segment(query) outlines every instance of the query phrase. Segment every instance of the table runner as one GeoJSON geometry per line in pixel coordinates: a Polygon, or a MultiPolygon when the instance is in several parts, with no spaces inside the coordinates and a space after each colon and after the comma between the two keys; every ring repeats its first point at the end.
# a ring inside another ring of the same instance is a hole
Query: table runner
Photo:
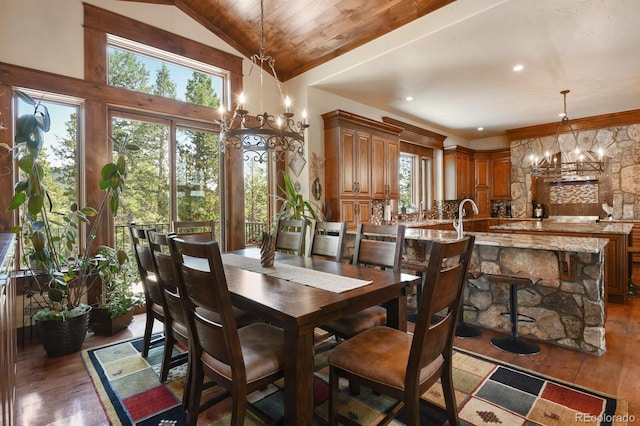
{"type": "Polygon", "coordinates": [[[301,267],[289,265],[281,263],[274,263],[273,267],[263,267],[258,259],[230,253],[222,253],[222,259],[224,264],[259,273],[281,279],[337,293],[339,293],[361,287],[373,283],[369,281],[347,277],[301,267]]]}

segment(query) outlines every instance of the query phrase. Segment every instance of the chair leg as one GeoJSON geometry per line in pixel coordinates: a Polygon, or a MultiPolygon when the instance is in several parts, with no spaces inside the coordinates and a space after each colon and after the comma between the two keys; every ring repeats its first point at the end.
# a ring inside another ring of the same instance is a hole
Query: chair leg
{"type": "Polygon", "coordinates": [[[246,403],[247,405],[246,397],[246,393],[243,395],[239,395],[237,394],[232,396],[232,414],[231,425],[236,426],[243,426],[245,418],[246,412],[246,403]]]}
{"type": "Polygon", "coordinates": [[[337,426],[338,424],[337,414],[338,404],[338,395],[339,391],[338,386],[339,378],[334,368],[330,366],[329,391],[329,405],[328,418],[330,426],[337,426]]]}
{"type": "Polygon", "coordinates": [[[441,377],[441,384],[444,396],[445,402],[445,406],[448,420],[450,426],[459,426],[459,420],[457,412],[457,404],[455,398],[455,394],[452,376],[450,363],[446,363],[443,368],[447,369],[443,373],[441,377]]]}
{"type": "Polygon", "coordinates": [[[192,379],[192,367],[193,363],[189,352],[188,357],[187,372],[185,378],[184,390],[183,391],[182,406],[185,411],[188,411],[189,407],[191,391],[192,379]]]}
{"type": "Polygon", "coordinates": [[[151,339],[153,328],[154,322],[155,320],[153,316],[150,312],[146,312],[146,319],[145,330],[143,340],[143,346],[142,357],[145,358],[148,356],[149,350],[151,343],[151,339]]]}
{"type": "Polygon", "coordinates": [[[163,358],[161,367],[160,382],[163,383],[167,381],[168,374],[171,367],[173,350],[175,340],[170,330],[167,330],[167,327],[165,327],[165,342],[163,350],[163,358]]]}
{"type": "Polygon", "coordinates": [[[190,390],[189,407],[187,411],[187,424],[190,426],[196,426],[199,413],[202,386],[204,378],[204,374],[199,360],[194,360],[192,367],[192,372],[190,390]]]}

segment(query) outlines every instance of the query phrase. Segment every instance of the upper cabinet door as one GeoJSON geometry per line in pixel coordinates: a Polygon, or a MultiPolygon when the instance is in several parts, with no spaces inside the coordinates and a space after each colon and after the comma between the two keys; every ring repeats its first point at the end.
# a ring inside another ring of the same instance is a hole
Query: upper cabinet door
{"type": "Polygon", "coordinates": [[[505,158],[503,159],[496,159],[492,161],[492,173],[493,177],[492,194],[492,199],[511,199],[510,188],[511,164],[509,158],[505,158]]]}
{"type": "Polygon", "coordinates": [[[399,199],[399,142],[373,135],[372,139],[372,184],[373,192],[372,197],[376,199],[399,199]]]}

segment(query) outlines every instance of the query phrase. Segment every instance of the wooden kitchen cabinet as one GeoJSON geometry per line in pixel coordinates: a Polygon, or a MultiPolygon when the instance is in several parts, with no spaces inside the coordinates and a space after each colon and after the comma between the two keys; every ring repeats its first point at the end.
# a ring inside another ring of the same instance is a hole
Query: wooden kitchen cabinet
{"type": "Polygon", "coordinates": [[[371,172],[370,168],[371,160],[371,135],[367,133],[355,131],[351,129],[341,129],[338,149],[340,150],[339,161],[339,169],[343,172],[338,175],[339,188],[338,189],[340,197],[347,197],[370,196],[370,188],[371,172]]]}
{"type": "Polygon", "coordinates": [[[491,199],[511,199],[510,187],[511,185],[511,171],[510,150],[505,150],[492,154],[491,159],[491,175],[492,179],[491,188],[491,199]]]}
{"type": "Polygon", "coordinates": [[[348,224],[355,225],[359,223],[368,223],[371,219],[371,201],[364,199],[344,199],[340,201],[340,207],[341,221],[345,221],[348,224]]]}
{"type": "Polygon", "coordinates": [[[400,148],[398,139],[393,140],[382,138],[378,136],[372,136],[372,189],[372,197],[376,199],[399,199],[399,164],[400,148]]]}
{"type": "Polygon", "coordinates": [[[475,179],[474,194],[473,198],[478,208],[478,213],[477,217],[489,217],[491,210],[490,185],[491,183],[490,168],[491,160],[489,154],[480,152],[476,152],[474,155],[474,167],[475,179]]]}
{"type": "Polygon", "coordinates": [[[340,110],[336,110],[322,115],[324,122],[325,178],[325,191],[326,219],[334,221],[345,221],[351,229],[359,223],[368,223],[371,219],[373,200],[380,199],[399,200],[399,136],[402,128],[340,110]]]}
{"type": "Polygon", "coordinates": [[[474,151],[470,149],[458,146],[450,146],[444,148],[445,192],[445,199],[462,199],[474,197],[474,161],[473,157],[474,151]]]}
{"type": "Polygon", "coordinates": [[[15,381],[17,343],[14,308],[15,300],[15,285],[12,278],[13,272],[14,249],[15,241],[14,234],[2,233],[0,237],[0,360],[0,414],[0,424],[8,426],[13,425],[14,411],[15,381]]]}

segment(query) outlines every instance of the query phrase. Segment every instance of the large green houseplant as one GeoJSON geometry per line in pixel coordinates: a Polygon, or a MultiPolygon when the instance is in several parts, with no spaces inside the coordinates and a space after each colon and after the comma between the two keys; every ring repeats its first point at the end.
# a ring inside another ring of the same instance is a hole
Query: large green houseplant
{"type": "Polygon", "coordinates": [[[100,188],[104,193],[99,208],[79,207],[75,202],[66,211],[59,211],[54,205],[44,184],[44,171],[42,155],[45,132],[49,131],[50,119],[47,107],[24,92],[16,91],[17,95],[25,102],[33,107],[33,113],[22,114],[16,121],[15,132],[14,156],[20,171],[20,180],[15,184],[13,200],[7,210],[11,211],[23,207],[21,224],[12,229],[18,234],[25,262],[37,284],[37,289],[31,293],[31,304],[38,305],[34,317],[41,340],[48,354],[52,356],[59,356],[79,350],[86,334],[89,319],[90,309],[85,296],[93,286],[99,283],[100,271],[106,266],[96,255],[99,249],[94,243],[98,227],[105,214],[117,215],[120,194],[124,191],[127,174],[127,150],[138,149],[125,141],[112,140],[116,157],[115,161],[107,163],[101,170],[100,188]],[[83,227],[87,227],[84,244],[80,244],[83,227]]]}
{"type": "Polygon", "coordinates": [[[118,250],[107,246],[103,246],[94,258],[98,264],[97,268],[102,284],[101,299],[92,308],[89,328],[95,333],[111,335],[127,327],[133,318],[134,308],[144,305],[144,297],[134,292],[133,285],[139,281],[138,271],[135,262],[130,253],[128,255],[122,250],[118,250]]]}

